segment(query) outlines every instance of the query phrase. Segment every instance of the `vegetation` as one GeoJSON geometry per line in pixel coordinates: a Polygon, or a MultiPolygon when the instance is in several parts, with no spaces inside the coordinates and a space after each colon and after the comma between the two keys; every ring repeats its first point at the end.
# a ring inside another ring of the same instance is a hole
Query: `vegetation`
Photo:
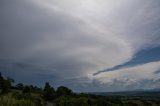
{"type": "Polygon", "coordinates": [[[7,96],[3,96],[1,97],[0,98],[0,106],[35,106],[35,104],[32,100],[28,100],[20,99],[22,100],[17,99],[7,96]]]}
{"type": "Polygon", "coordinates": [[[11,81],[7,79],[4,79],[2,75],[1,74],[0,72],[0,88],[1,92],[0,93],[3,94],[8,93],[11,87],[11,81]]]}
{"type": "Polygon", "coordinates": [[[43,98],[48,101],[51,101],[55,98],[56,94],[54,88],[50,86],[51,85],[47,82],[46,82],[43,93],[43,98]]]}
{"type": "Polygon", "coordinates": [[[61,86],[59,87],[58,88],[56,92],[58,97],[60,96],[64,96],[71,95],[72,94],[72,90],[68,89],[67,87],[61,86]]]}
{"type": "Polygon", "coordinates": [[[42,89],[36,86],[30,85],[25,85],[22,83],[20,83],[14,86],[11,84],[15,81],[14,80],[10,78],[6,78],[1,75],[1,72],[0,74],[0,106],[160,106],[160,97],[158,96],[154,97],[150,96],[115,96],[117,95],[111,96],[103,96],[90,94],[82,93],[73,93],[72,90],[66,87],[62,86],[58,87],[56,91],[54,88],[48,83],[50,82],[46,82],[44,88],[42,89]]]}

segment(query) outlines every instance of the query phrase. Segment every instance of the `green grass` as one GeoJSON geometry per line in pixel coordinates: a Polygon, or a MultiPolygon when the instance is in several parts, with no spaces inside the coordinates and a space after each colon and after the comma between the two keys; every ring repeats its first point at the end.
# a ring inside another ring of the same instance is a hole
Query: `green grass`
{"type": "Polygon", "coordinates": [[[88,100],[90,100],[92,105],[91,106],[160,106],[159,98],[145,97],[137,97],[113,96],[100,96],[83,94],[76,94],[68,96],[61,96],[57,97],[51,102],[46,101],[42,98],[42,94],[40,93],[30,92],[32,93],[22,93],[22,91],[20,90],[11,90],[8,94],[2,95],[0,95],[0,106],[44,106],[54,103],[52,104],[56,104],[56,106],[90,106],[88,103],[88,100]],[[38,102],[39,101],[41,102],[38,102]]]}
{"type": "Polygon", "coordinates": [[[0,106],[35,106],[35,103],[31,100],[27,100],[23,99],[19,100],[12,97],[12,96],[7,95],[5,96],[1,96],[0,99],[0,106]]]}

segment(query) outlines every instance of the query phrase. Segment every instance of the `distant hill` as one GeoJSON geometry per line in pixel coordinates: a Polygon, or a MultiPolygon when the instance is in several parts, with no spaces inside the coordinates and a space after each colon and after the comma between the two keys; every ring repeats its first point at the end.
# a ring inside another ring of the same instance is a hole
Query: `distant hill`
{"type": "Polygon", "coordinates": [[[143,96],[156,97],[160,97],[160,91],[158,90],[154,90],[152,91],[130,91],[116,92],[91,92],[88,94],[92,94],[106,96],[131,96],[129,97],[134,96],[143,96]]]}

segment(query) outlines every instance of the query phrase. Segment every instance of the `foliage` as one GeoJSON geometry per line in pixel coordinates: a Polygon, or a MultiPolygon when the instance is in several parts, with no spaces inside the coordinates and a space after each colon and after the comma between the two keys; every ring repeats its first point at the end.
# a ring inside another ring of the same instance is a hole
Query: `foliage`
{"type": "Polygon", "coordinates": [[[30,100],[34,100],[34,97],[29,93],[23,93],[17,92],[13,92],[12,97],[14,97],[14,98],[19,100],[24,99],[30,100]]]}
{"type": "Polygon", "coordinates": [[[54,88],[50,86],[51,85],[47,82],[46,82],[43,93],[43,98],[48,101],[52,101],[55,97],[56,96],[54,88]]]}
{"type": "Polygon", "coordinates": [[[58,86],[57,92],[56,90],[57,96],[62,96],[71,95],[72,94],[72,90],[68,89],[67,87],[61,86],[59,88],[58,86]]]}
{"type": "Polygon", "coordinates": [[[142,98],[140,97],[136,99],[136,98],[120,97],[114,98],[116,97],[108,97],[110,98],[103,96],[105,97],[99,96],[95,97],[97,98],[81,97],[83,96],[75,97],[68,97],[62,96],[58,98],[54,101],[56,102],[57,106],[159,106],[160,104],[159,98],[158,100],[153,100],[155,99],[148,100],[148,98],[146,97],[142,98]],[[91,102],[91,104],[88,103],[88,100],[92,101],[91,102]]]}
{"type": "Polygon", "coordinates": [[[66,97],[62,96],[56,99],[56,101],[57,105],[60,106],[89,106],[88,102],[88,98],[84,97],[75,98],[71,97],[66,97]]]}
{"type": "Polygon", "coordinates": [[[29,86],[25,86],[22,91],[24,93],[30,93],[31,92],[31,88],[29,86]]]}
{"type": "Polygon", "coordinates": [[[19,83],[14,87],[18,90],[22,90],[24,86],[23,83],[19,83]]]}
{"type": "Polygon", "coordinates": [[[49,105],[49,106],[55,103],[56,105],[57,106],[160,106],[160,96],[103,96],[91,94],[83,93],[73,93],[69,88],[62,86],[58,87],[55,93],[55,89],[47,82],[46,81],[45,86],[43,90],[42,89],[32,85],[25,85],[22,83],[17,84],[16,86],[12,86],[11,83],[14,80],[9,79],[5,79],[0,72],[0,91],[2,95],[0,95],[0,106],[44,106],[49,105]]]}
{"type": "Polygon", "coordinates": [[[4,94],[8,93],[11,87],[11,82],[10,81],[5,79],[2,77],[0,79],[0,90],[1,88],[0,94],[4,94]]]}
{"type": "Polygon", "coordinates": [[[3,76],[1,75],[1,71],[0,73],[0,81],[3,80],[3,76]]]}
{"type": "Polygon", "coordinates": [[[36,106],[34,102],[31,100],[20,99],[20,100],[7,96],[1,96],[0,99],[0,106],[36,106]]]}

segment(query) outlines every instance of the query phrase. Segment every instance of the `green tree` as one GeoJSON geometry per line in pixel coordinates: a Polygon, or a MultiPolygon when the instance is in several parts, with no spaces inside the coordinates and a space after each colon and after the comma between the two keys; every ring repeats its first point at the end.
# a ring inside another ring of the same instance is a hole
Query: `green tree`
{"type": "Polygon", "coordinates": [[[49,82],[46,82],[45,84],[44,91],[46,91],[50,88],[52,87],[50,86],[49,82]]]}
{"type": "Polygon", "coordinates": [[[71,95],[72,94],[72,90],[71,90],[68,88],[63,86],[59,86],[61,87],[58,87],[57,92],[56,90],[57,96],[62,96],[71,95]]]}
{"type": "Polygon", "coordinates": [[[0,81],[0,86],[1,92],[0,93],[3,94],[8,93],[11,87],[11,82],[5,79],[4,79],[0,81]]]}
{"type": "Polygon", "coordinates": [[[0,81],[3,80],[3,76],[1,75],[1,71],[0,73],[0,81]]]}
{"type": "Polygon", "coordinates": [[[19,83],[16,85],[16,89],[21,90],[23,90],[23,86],[24,87],[23,83],[19,83]]]}
{"type": "Polygon", "coordinates": [[[1,74],[1,71],[0,73],[0,93],[3,94],[8,93],[11,88],[11,81],[4,78],[3,77],[1,74]]]}
{"type": "Polygon", "coordinates": [[[23,89],[22,93],[30,93],[31,91],[31,90],[30,86],[25,86],[23,89]]]}
{"type": "Polygon", "coordinates": [[[3,77],[1,74],[1,71],[0,74],[0,91],[2,89],[2,85],[3,77]]]}
{"type": "Polygon", "coordinates": [[[48,82],[46,82],[45,85],[43,93],[43,98],[48,101],[52,101],[55,97],[55,91],[53,87],[52,88],[48,82]]]}

